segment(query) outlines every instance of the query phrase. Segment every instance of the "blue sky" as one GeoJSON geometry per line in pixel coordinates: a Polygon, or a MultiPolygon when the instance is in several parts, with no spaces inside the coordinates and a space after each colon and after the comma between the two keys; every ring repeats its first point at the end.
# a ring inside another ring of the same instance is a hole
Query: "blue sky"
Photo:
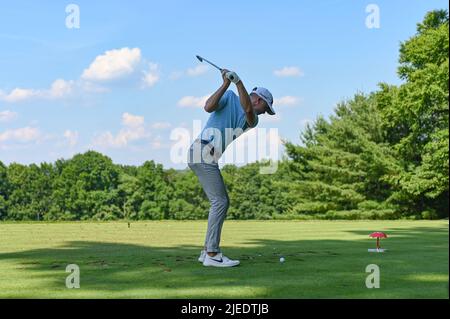
{"type": "Polygon", "coordinates": [[[13,162],[28,163],[52,162],[92,148],[109,156],[117,163],[140,165],[146,160],[155,160],[166,167],[185,168],[184,164],[175,162],[170,154],[176,141],[170,139],[171,133],[180,128],[192,131],[194,119],[205,123],[208,117],[201,107],[202,101],[221,85],[219,72],[199,63],[194,56],[199,54],[239,74],[248,90],[256,86],[265,86],[274,94],[277,116],[261,115],[259,127],[264,128],[277,128],[280,137],[298,143],[301,129],[319,115],[330,116],[335,105],[358,91],[369,92],[376,89],[379,82],[400,83],[396,73],[399,43],[414,35],[417,24],[429,10],[448,8],[447,1],[428,0],[366,1],[325,0],[321,1],[171,1],[72,1],[80,10],[80,28],[68,28],[66,24],[66,6],[72,2],[56,1],[18,1],[2,2],[0,14],[0,160],[6,164],[13,162]],[[380,28],[368,28],[366,7],[372,3],[379,7],[380,28]]]}

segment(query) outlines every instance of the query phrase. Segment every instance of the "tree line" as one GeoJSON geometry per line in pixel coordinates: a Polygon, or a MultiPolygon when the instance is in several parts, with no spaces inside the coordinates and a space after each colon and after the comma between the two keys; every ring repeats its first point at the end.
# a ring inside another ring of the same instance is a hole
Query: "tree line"
{"type": "MultiPolygon", "coordinates": [[[[286,140],[286,158],[280,161],[276,173],[269,175],[259,174],[260,166],[268,164],[258,162],[239,167],[227,165],[221,170],[229,192],[231,205],[228,214],[231,219],[425,219],[447,218],[449,213],[449,107],[448,102],[449,82],[449,18],[446,10],[428,12],[422,22],[417,24],[417,33],[400,45],[398,75],[404,82],[398,86],[380,83],[378,90],[368,94],[358,93],[353,97],[338,104],[329,119],[319,117],[301,133],[302,143],[298,146],[286,140]]],[[[108,157],[92,150],[66,160],[62,159],[52,163],[24,165],[13,163],[7,166],[0,161],[0,220],[88,220],[207,219],[209,204],[195,175],[189,170],[164,169],[162,165],[149,160],[140,166],[116,165],[108,157]]]]}

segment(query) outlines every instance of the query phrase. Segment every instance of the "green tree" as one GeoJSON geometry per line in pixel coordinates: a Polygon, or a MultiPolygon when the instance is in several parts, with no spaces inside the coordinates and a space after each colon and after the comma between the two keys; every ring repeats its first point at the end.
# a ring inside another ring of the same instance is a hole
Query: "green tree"
{"type": "Polygon", "coordinates": [[[13,163],[8,167],[7,176],[10,192],[8,200],[8,218],[22,220],[40,220],[50,210],[52,189],[51,184],[53,176],[52,171],[52,166],[44,163],[40,167],[34,164],[29,166],[13,163]]]}
{"type": "Polygon", "coordinates": [[[449,138],[448,130],[449,124],[449,107],[448,103],[449,91],[449,19],[447,11],[439,10],[430,12],[426,15],[423,22],[418,24],[416,35],[401,44],[399,76],[407,81],[398,88],[382,84],[379,93],[384,125],[390,143],[397,151],[403,163],[403,169],[402,173],[389,179],[392,185],[398,185],[390,200],[399,203],[409,210],[418,213],[422,211],[427,212],[427,216],[448,216],[448,203],[449,197],[448,178],[449,158],[448,160],[449,138]]]}
{"type": "Polygon", "coordinates": [[[448,123],[448,50],[449,46],[448,13],[444,11],[432,11],[426,15],[424,21],[418,25],[418,33],[407,41],[401,44],[399,74],[406,82],[398,87],[382,83],[379,90],[366,97],[358,94],[352,100],[339,104],[329,122],[320,117],[302,136],[304,145],[298,146],[287,143],[287,152],[291,159],[291,169],[298,182],[291,185],[302,199],[293,205],[291,212],[301,214],[318,214],[328,218],[345,217],[393,218],[411,215],[424,218],[448,217],[448,169],[449,165],[448,154],[449,143],[448,123]]]}
{"type": "Polygon", "coordinates": [[[395,207],[387,205],[383,202],[389,197],[388,184],[383,179],[385,175],[396,173],[399,169],[395,159],[395,154],[383,140],[383,132],[380,127],[381,117],[377,109],[376,96],[366,96],[358,94],[351,100],[339,104],[329,122],[320,118],[302,134],[303,145],[298,146],[291,143],[286,143],[287,152],[292,160],[290,164],[296,183],[291,185],[294,192],[298,194],[299,200],[292,205],[289,214],[312,216],[326,218],[397,218],[395,207]]]}
{"type": "Polygon", "coordinates": [[[203,219],[207,218],[209,209],[209,203],[197,178],[191,170],[178,171],[172,170],[168,170],[165,174],[168,186],[169,198],[168,214],[165,218],[174,219],[203,219]]]}
{"type": "Polygon", "coordinates": [[[0,219],[5,219],[7,216],[7,206],[8,192],[9,186],[8,188],[7,173],[7,168],[0,160],[0,219]]]}
{"type": "Polygon", "coordinates": [[[119,177],[118,193],[119,201],[118,205],[121,209],[126,220],[137,220],[140,209],[141,204],[144,200],[142,196],[141,192],[139,192],[139,185],[137,177],[129,175],[123,172],[122,172],[119,177]]]}
{"type": "Polygon", "coordinates": [[[153,161],[146,161],[142,166],[138,168],[137,177],[137,182],[139,187],[138,191],[142,200],[140,204],[139,213],[138,212],[139,219],[161,219],[167,217],[169,193],[168,187],[164,179],[164,172],[161,164],[157,164],[153,161]]]}
{"type": "Polygon", "coordinates": [[[116,216],[117,212],[119,197],[118,191],[119,175],[119,169],[112,163],[111,159],[99,153],[92,151],[85,152],[87,153],[77,155],[62,165],[61,174],[54,180],[54,188],[53,197],[56,208],[54,212],[59,212],[60,216],[51,216],[51,218],[76,219],[96,219],[104,213],[106,207],[110,207],[116,216]]]}

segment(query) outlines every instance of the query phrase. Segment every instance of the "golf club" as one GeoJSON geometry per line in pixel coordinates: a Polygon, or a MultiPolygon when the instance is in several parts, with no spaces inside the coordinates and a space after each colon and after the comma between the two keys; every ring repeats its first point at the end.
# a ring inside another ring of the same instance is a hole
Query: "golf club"
{"type": "MultiPolygon", "coordinates": [[[[219,70],[221,73],[223,69],[219,67],[213,63],[206,59],[198,55],[196,55],[197,59],[201,62],[206,62],[208,63],[219,70]]],[[[229,72],[227,75],[227,78],[231,81],[235,80],[234,79],[234,77],[233,72],[229,72]]]]}

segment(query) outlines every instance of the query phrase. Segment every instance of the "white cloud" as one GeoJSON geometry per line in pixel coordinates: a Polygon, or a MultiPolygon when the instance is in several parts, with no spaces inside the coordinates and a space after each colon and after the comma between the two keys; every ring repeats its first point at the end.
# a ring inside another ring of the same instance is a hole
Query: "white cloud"
{"type": "Polygon", "coordinates": [[[19,102],[39,95],[39,92],[35,90],[29,89],[15,88],[8,94],[3,93],[0,97],[4,101],[13,103],[15,102],[19,102]]]}
{"type": "Polygon", "coordinates": [[[195,77],[201,75],[205,73],[209,70],[209,68],[208,66],[203,64],[199,64],[194,68],[189,68],[186,73],[187,73],[188,76],[195,77]]]}
{"type": "Polygon", "coordinates": [[[121,129],[117,135],[115,136],[109,131],[103,133],[98,136],[94,139],[94,145],[99,146],[105,148],[120,148],[127,147],[130,142],[138,140],[149,137],[149,132],[148,134],[142,126],[137,128],[129,128],[121,129]]]}
{"type": "Polygon", "coordinates": [[[48,93],[51,98],[61,98],[68,95],[72,92],[73,86],[74,85],[73,81],[66,81],[62,79],[56,79],[52,84],[50,89],[48,93]]]}
{"type": "Polygon", "coordinates": [[[106,131],[108,132],[104,132],[94,138],[93,144],[96,146],[102,147],[105,148],[118,146],[113,135],[110,131],[106,131]]]}
{"type": "Polygon", "coordinates": [[[206,96],[198,97],[190,96],[186,96],[182,98],[178,101],[178,106],[183,107],[198,107],[200,108],[205,106],[206,102],[210,95],[204,95],[206,96]]]}
{"type": "Polygon", "coordinates": [[[274,101],[274,106],[293,106],[298,104],[301,102],[301,98],[293,96],[283,96],[285,97],[275,98],[274,101]]]}
{"type": "Polygon", "coordinates": [[[147,71],[143,71],[143,75],[142,79],[143,87],[151,87],[155,85],[159,80],[160,78],[158,70],[158,65],[153,63],[149,63],[149,67],[147,71]]]}
{"type": "Polygon", "coordinates": [[[64,133],[64,137],[66,138],[68,143],[71,147],[75,146],[78,142],[78,137],[79,135],[77,131],[66,130],[64,133]]]}
{"type": "Polygon", "coordinates": [[[71,95],[75,90],[77,94],[86,93],[99,93],[110,92],[109,88],[99,85],[99,83],[103,85],[105,81],[117,79],[133,74],[133,76],[139,73],[139,69],[142,73],[141,82],[141,87],[152,87],[160,80],[159,67],[157,64],[147,62],[143,59],[139,48],[126,48],[110,50],[96,57],[89,67],[84,70],[80,79],[67,81],[63,79],[58,79],[54,81],[48,89],[15,88],[8,92],[0,90],[0,101],[4,101],[10,103],[14,103],[34,99],[60,99],[71,95]]]}
{"type": "Polygon", "coordinates": [[[51,85],[50,89],[39,89],[41,90],[32,89],[14,88],[8,95],[0,91],[0,100],[12,103],[19,102],[35,98],[51,99],[55,99],[62,98],[67,96],[71,93],[74,86],[74,81],[66,81],[62,79],[56,79],[51,85]]]}
{"type": "Polygon", "coordinates": [[[39,140],[41,136],[39,129],[31,127],[26,127],[17,129],[9,130],[8,130],[2,133],[0,133],[0,142],[31,142],[39,140]]]}
{"type": "Polygon", "coordinates": [[[119,78],[126,75],[132,74],[141,60],[141,52],[139,48],[135,48],[131,49],[126,47],[119,49],[111,50],[107,51],[102,55],[97,56],[94,61],[90,64],[89,68],[85,69],[82,75],[82,79],[93,81],[106,81],[119,78]]]}
{"type": "Polygon", "coordinates": [[[122,116],[122,123],[124,126],[133,127],[139,127],[143,125],[144,123],[144,118],[143,116],[139,116],[133,115],[129,113],[124,113],[122,116]]]}
{"type": "Polygon", "coordinates": [[[294,77],[303,76],[304,74],[298,67],[292,66],[290,67],[283,67],[282,69],[276,70],[274,72],[275,75],[279,77],[294,77]]]}
{"type": "Polygon", "coordinates": [[[145,128],[144,124],[144,117],[133,115],[125,112],[122,116],[122,125],[126,126],[120,130],[115,137],[110,131],[104,132],[94,138],[93,144],[100,147],[105,148],[123,148],[128,146],[130,142],[145,139],[150,137],[151,133],[145,128]]]}
{"type": "Polygon", "coordinates": [[[0,122],[9,122],[13,120],[17,117],[17,113],[7,110],[5,111],[0,112],[0,122]]]}
{"type": "Polygon", "coordinates": [[[177,80],[183,77],[183,76],[196,77],[204,74],[209,71],[210,67],[208,65],[200,64],[196,66],[197,67],[187,69],[186,71],[174,71],[169,75],[169,79],[172,80],[177,80]]]}
{"type": "Polygon", "coordinates": [[[151,125],[151,127],[154,129],[163,129],[170,128],[172,125],[170,123],[166,122],[156,122],[151,125]]]}

